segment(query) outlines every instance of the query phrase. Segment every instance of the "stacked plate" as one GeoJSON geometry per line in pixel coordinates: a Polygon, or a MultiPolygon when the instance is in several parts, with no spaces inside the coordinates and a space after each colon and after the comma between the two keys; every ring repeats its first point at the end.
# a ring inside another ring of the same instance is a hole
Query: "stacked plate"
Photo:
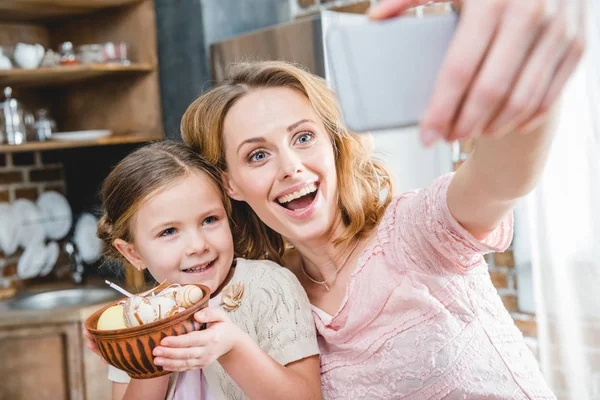
{"type": "Polygon", "coordinates": [[[24,199],[19,199],[12,203],[0,203],[0,249],[8,256],[12,255],[20,247],[24,249],[17,266],[17,276],[21,279],[28,279],[39,275],[44,276],[51,272],[59,256],[59,247],[56,241],[65,237],[71,229],[72,221],[72,211],[66,198],[58,192],[46,192],[38,197],[37,203],[24,199]],[[50,242],[45,244],[47,238],[50,242]]]}
{"type": "Polygon", "coordinates": [[[53,241],[46,245],[42,242],[36,242],[27,247],[20,258],[17,267],[17,276],[21,279],[29,279],[38,276],[45,276],[50,273],[50,272],[55,265],[59,255],[59,247],[57,243],[53,241]]]}
{"type": "Polygon", "coordinates": [[[7,256],[12,255],[17,249],[19,245],[17,230],[18,227],[17,222],[10,203],[0,203],[0,250],[7,256]]]}
{"type": "Polygon", "coordinates": [[[83,213],[79,218],[74,229],[74,242],[84,262],[89,263],[95,262],[101,257],[103,241],[97,237],[98,220],[91,214],[87,213],[83,213]]]}

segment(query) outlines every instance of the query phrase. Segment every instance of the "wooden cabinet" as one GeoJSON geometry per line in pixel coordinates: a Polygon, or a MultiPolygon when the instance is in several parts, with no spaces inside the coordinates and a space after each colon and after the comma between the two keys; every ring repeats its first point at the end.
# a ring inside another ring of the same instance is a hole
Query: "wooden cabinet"
{"type": "Polygon", "coordinates": [[[2,358],[0,365],[0,375],[3,381],[0,387],[0,400],[18,399],[25,400],[37,400],[84,399],[84,382],[82,374],[82,369],[81,332],[79,323],[63,324],[40,326],[35,325],[19,328],[10,328],[0,329],[0,354],[2,358]]]}
{"type": "Polygon", "coordinates": [[[0,145],[0,152],[34,151],[87,146],[142,142],[164,138],[158,79],[158,63],[155,14],[153,0],[0,0],[0,46],[14,46],[17,42],[37,43],[57,51],[62,42],[71,41],[75,47],[85,44],[113,42],[126,42],[129,46],[129,55],[132,61],[130,65],[110,64],[92,64],[46,68],[41,67],[33,70],[15,69],[0,71],[0,87],[11,85],[15,97],[22,101],[32,111],[39,108],[48,108],[60,131],[74,131],[92,129],[112,129],[113,136],[95,141],[63,141],[31,142],[19,146],[0,145]]]}
{"type": "Polygon", "coordinates": [[[27,322],[13,313],[10,318],[13,322],[0,328],[0,355],[2,359],[0,366],[0,400],[110,400],[112,385],[107,379],[108,367],[99,357],[87,348],[87,340],[82,332],[84,321],[94,312],[105,304],[99,304],[76,309],[58,309],[54,311],[40,311],[33,319],[27,322]],[[58,315],[51,312],[62,313],[58,315]]]}

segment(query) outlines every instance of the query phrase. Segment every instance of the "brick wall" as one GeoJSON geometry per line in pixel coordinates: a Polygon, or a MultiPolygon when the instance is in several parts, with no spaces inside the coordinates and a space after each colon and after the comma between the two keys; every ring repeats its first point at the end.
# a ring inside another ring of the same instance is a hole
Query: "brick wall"
{"type": "MultiPolygon", "coordinates": [[[[0,202],[12,202],[20,198],[35,201],[40,194],[45,191],[57,191],[65,194],[64,172],[62,163],[48,160],[39,152],[25,152],[23,153],[0,153],[0,202]]],[[[18,249],[16,253],[6,257],[0,249],[0,289],[10,286],[16,281],[16,271],[19,258],[22,253],[22,249],[18,249]]]]}

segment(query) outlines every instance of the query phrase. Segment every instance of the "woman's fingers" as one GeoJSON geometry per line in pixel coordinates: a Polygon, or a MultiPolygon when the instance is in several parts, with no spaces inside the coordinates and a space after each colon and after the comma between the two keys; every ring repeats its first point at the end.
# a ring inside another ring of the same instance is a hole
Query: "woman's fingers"
{"type": "Polygon", "coordinates": [[[506,0],[480,0],[476,3],[463,5],[460,21],[450,47],[439,72],[430,103],[421,123],[421,140],[426,146],[430,146],[440,139],[448,139],[457,114],[468,90],[472,83],[492,41],[506,5],[506,0]]]}
{"type": "Polygon", "coordinates": [[[544,113],[551,109],[554,103],[559,96],[564,86],[576,68],[584,53],[585,45],[586,17],[585,11],[586,1],[581,1],[581,13],[579,19],[580,22],[577,34],[570,44],[566,55],[559,64],[549,88],[541,103],[539,112],[544,113]]]}
{"type": "MultiPolygon", "coordinates": [[[[518,80],[523,65],[534,42],[543,28],[544,20],[544,5],[543,0],[528,0],[523,2],[517,2],[508,3],[502,14],[500,24],[493,43],[483,63],[459,113],[458,118],[452,131],[447,138],[451,140],[457,140],[479,136],[500,108],[506,103],[506,99],[515,96],[512,92],[514,82],[518,80]]],[[[527,76],[526,87],[531,87],[538,78],[534,76],[527,76]]],[[[470,3],[464,8],[476,7],[480,6],[475,3],[470,3]]]]}
{"type": "MultiPolygon", "coordinates": [[[[486,132],[491,135],[500,136],[539,119],[549,108],[542,108],[543,101],[555,81],[559,81],[557,73],[564,60],[569,57],[569,48],[573,45],[575,33],[571,30],[566,12],[561,8],[547,23],[539,40],[523,68],[512,92],[502,108],[494,119],[489,122],[486,132]]],[[[563,87],[566,79],[563,79],[558,91],[563,87]]],[[[572,69],[565,75],[569,76],[572,69]]]]}
{"type": "MultiPolygon", "coordinates": [[[[583,0],[463,0],[458,2],[462,9],[457,30],[438,76],[429,106],[421,122],[421,139],[427,147],[441,139],[448,140],[464,139],[482,134],[500,136],[515,130],[543,123],[545,114],[550,109],[581,58],[584,40],[581,20],[584,16],[583,0]],[[577,25],[580,31],[579,35],[573,40],[577,25]]],[[[370,10],[370,18],[375,19],[390,18],[401,14],[409,8],[430,2],[423,0],[383,0],[370,10]]]]}
{"type": "MultiPolygon", "coordinates": [[[[376,5],[369,9],[368,15],[370,19],[375,20],[387,19],[400,15],[410,8],[426,4],[431,2],[431,0],[382,0],[376,4],[376,5]]],[[[443,1],[445,0],[438,0],[443,1]]]]}

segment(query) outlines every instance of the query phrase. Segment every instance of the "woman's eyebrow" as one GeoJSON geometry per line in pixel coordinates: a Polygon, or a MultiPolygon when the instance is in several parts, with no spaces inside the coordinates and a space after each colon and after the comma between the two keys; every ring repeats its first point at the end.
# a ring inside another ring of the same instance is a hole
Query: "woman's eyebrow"
{"type": "Polygon", "coordinates": [[[245,140],[238,146],[237,150],[238,154],[243,145],[247,144],[260,143],[265,143],[266,141],[267,140],[263,137],[253,137],[255,138],[250,138],[245,140]]]}
{"type": "Polygon", "coordinates": [[[299,121],[294,123],[289,126],[288,125],[287,131],[290,132],[297,128],[300,125],[304,123],[309,122],[315,123],[313,120],[309,119],[303,119],[299,121]]]}

